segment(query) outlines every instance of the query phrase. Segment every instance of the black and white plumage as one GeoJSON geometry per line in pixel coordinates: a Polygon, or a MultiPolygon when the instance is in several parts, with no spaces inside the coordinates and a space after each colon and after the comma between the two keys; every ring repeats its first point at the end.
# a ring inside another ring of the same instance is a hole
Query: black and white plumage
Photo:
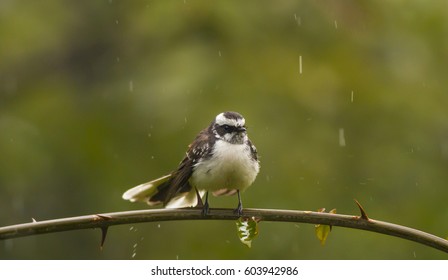
{"type": "Polygon", "coordinates": [[[216,196],[238,194],[238,207],[235,211],[238,215],[242,215],[242,206],[240,192],[248,188],[256,178],[260,168],[256,148],[249,139],[246,132],[245,119],[238,112],[225,112],[218,115],[210,125],[199,133],[195,139],[189,146],[186,156],[181,162],[176,170],[170,174],[130,189],[123,194],[123,199],[133,202],[138,201],[146,202],[150,205],[162,204],[168,208],[203,206],[203,214],[207,214],[209,209],[208,202],[208,191],[212,192],[216,196]],[[201,197],[205,194],[206,199],[203,204],[201,197]]]}

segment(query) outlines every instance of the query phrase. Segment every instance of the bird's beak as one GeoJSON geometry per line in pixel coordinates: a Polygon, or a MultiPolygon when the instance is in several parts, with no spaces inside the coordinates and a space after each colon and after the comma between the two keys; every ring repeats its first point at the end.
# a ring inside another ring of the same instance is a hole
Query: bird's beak
{"type": "Polygon", "coordinates": [[[246,132],[246,128],[244,127],[237,127],[237,132],[241,133],[242,132],[246,132]]]}

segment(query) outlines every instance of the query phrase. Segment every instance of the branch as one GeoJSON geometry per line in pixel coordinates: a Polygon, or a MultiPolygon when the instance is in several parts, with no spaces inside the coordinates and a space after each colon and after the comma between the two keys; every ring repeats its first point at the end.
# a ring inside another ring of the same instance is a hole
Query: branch
{"type": "MultiPolygon", "coordinates": [[[[201,209],[195,208],[186,208],[182,209],[158,209],[118,212],[83,216],[42,221],[8,226],[0,228],[0,240],[9,239],[32,235],[91,228],[98,228],[102,229],[104,239],[108,226],[149,222],[171,221],[178,220],[237,220],[238,216],[234,214],[233,209],[212,208],[209,215],[205,216],[201,215],[201,209]]],[[[291,210],[255,209],[247,208],[243,210],[243,216],[248,217],[254,217],[258,220],[263,221],[288,222],[298,223],[319,224],[344,227],[365,230],[380,233],[413,241],[448,253],[448,240],[436,236],[419,230],[399,225],[371,219],[366,215],[358,216],[335,214],[319,212],[291,210]]]]}

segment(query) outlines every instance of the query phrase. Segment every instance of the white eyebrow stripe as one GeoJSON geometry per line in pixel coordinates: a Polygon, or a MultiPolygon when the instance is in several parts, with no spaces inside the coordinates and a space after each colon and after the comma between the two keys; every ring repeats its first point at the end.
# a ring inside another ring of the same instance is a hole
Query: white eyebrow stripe
{"type": "Polygon", "coordinates": [[[215,122],[219,125],[225,125],[236,126],[234,127],[240,126],[240,127],[245,125],[245,120],[244,118],[234,119],[225,118],[224,113],[221,113],[216,117],[215,122]]]}

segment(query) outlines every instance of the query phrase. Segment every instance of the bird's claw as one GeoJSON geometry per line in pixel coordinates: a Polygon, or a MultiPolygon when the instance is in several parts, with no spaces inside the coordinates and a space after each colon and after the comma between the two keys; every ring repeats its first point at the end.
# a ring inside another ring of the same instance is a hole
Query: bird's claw
{"type": "Polygon", "coordinates": [[[241,217],[243,215],[243,211],[242,204],[238,204],[238,206],[234,211],[233,210],[234,214],[238,215],[238,217],[241,217]]]}
{"type": "Polygon", "coordinates": [[[202,205],[202,210],[201,212],[202,216],[207,216],[209,213],[209,205],[207,200],[203,206],[202,205]]]}

